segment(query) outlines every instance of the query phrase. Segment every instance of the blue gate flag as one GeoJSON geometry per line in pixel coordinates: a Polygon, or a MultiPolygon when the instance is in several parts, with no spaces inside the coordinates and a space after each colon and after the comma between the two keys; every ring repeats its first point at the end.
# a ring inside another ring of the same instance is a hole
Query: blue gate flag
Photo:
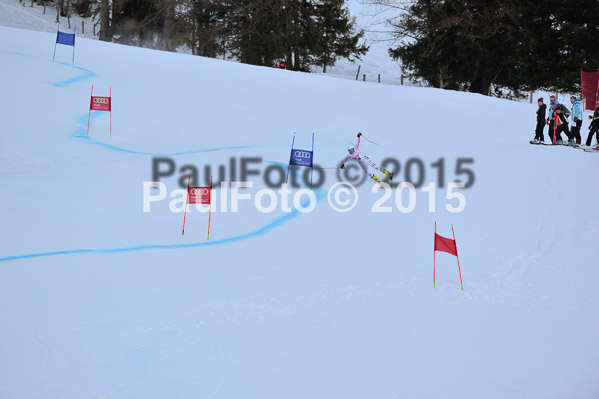
{"type": "Polygon", "coordinates": [[[74,65],[75,43],[76,27],[75,23],[74,29],[74,33],[66,33],[60,31],[60,21],[58,25],[57,35],[54,52],[53,59],[53,63],[55,60],[56,48],[57,44],[68,45],[73,47],[73,54],[72,65],[74,65]]]}
{"type": "Polygon", "coordinates": [[[314,132],[312,135],[312,150],[303,150],[294,148],[295,134],[294,134],[291,149],[291,153],[286,176],[285,184],[287,184],[288,180],[290,166],[296,166],[311,167],[310,185],[311,190],[312,188],[313,166],[314,142],[314,132]]]}
{"type": "Polygon", "coordinates": [[[308,167],[313,167],[313,152],[308,150],[292,149],[291,154],[290,161],[290,165],[294,165],[308,167]]]}
{"type": "Polygon", "coordinates": [[[66,33],[62,32],[59,31],[57,36],[56,43],[66,45],[74,46],[75,44],[75,34],[66,33]]]}

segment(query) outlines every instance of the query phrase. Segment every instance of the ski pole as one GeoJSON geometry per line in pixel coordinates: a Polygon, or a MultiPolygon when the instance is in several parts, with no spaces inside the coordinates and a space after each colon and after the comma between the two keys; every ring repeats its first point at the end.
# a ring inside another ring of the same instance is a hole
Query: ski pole
{"type": "Polygon", "coordinates": [[[363,134],[362,135],[365,139],[371,143],[375,144],[376,145],[381,145],[369,139],[363,134]]]}

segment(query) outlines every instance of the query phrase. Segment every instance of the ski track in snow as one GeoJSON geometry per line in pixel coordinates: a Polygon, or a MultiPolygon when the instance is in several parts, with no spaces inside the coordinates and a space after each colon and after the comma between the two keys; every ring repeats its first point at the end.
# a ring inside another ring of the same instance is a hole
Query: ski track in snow
{"type": "MultiPolygon", "coordinates": [[[[69,255],[99,253],[115,253],[156,250],[194,248],[207,246],[222,245],[254,238],[265,234],[300,215],[302,213],[296,209],[291,212],[275,219],[251,232],[213,241],[183,244],[153,244],[115,248],[93,249],[79,249],[34,253],[10,256],[0,258],[0,262],[4,262],[25,259],[63,255],[69,255]]],[[[131,154],[157,156],[172,156],[249,148],[249,146],[238,146],[214,148],[209,148],[173,153],[154,153],[131,150],[105,143],[96,141],[86,135],[80,134],[81,126],[85,126],[85,114],[78,118],[78,129],[71,136],[89,144],[93,144],[111,150],[131,154]]],[[[80,67],[65,63],[57,62],[62,65],[81,71],[81,75],[61,81],[49,83],[54,86],[63,88],[82,81],[91,79],[98,76],[96,72],[80,67]]],[[[325,192],[321,189],[315,189],[316,204],[325,198],[325,192]]],[[[4,50],[0,50],[5,53],[38,58],[32,55],[4,50]]],[[[301,207],[306,207],[308,203],[303,203],[301,207]]],[[[290,170],[293,175],[296,171],[290,170]]],[[[98,117],[96,113],[92,118],[98,117]]]]}

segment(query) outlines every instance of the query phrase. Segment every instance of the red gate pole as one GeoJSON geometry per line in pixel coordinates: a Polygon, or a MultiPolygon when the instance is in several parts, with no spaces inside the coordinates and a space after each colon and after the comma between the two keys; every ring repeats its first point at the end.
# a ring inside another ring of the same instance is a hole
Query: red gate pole
{"type": "Polygon", "coordinates": [[[111,124],[112,118],[112,105],[111,90],[111,86],[110,89],[110,95],[109,93],[110,101],[110,137],[111,135],[111,130],[112,122],[111,124]]]}
{"type": "MultiPolygon", "coordinates": [[[[435,283],[436,265],[436,255],[435,244],[434,246],[434,277],[434,282],[433,286],[435,289],[436,281],[435,283]]],[[[434,242],[436,245],[436,220],[435,223],[435,231],[434,242]]]]}
{"type": "Polygon", "coordinates": [[[455,235],[453,227],[453,223],[452,225],[452,232],[454,240],[454,243],[456,247],[456,256],[458,265],[459,273],[460,277],[461,289],[464,290],[463,285],[462,279],[460,266],[459,261],[459,257],[457,249],[457,242],[455,239],[455,235]]]}
{"type": "Polygon", "coordinates": [[[584,94],[584,85],[583,76],[583,72],[582,67],[580,71],[581,77],[581,97],[583,105],[583,113],[586,107],[586,102],[584,94]]]}
{"type": "Polygon", "coordinates": [[[188,203],[189,195],[189,187],[191,175],[191,171],[189,177],[188,182],[188,186],[186,195],[186,199],[184,215],[184,219],[183,226],[182,235],[184,235],[184,231],[186,216],[186,211],[188,203]]]}
{"type": "Polygon", "coordinates": [[[90,107],[88,115],[88,120],[87,135],[89,135],[89,129],[91,113],[91,110],[93,98],[93,85],[92,83],[91,94],[90,103],[90,107]]]}
{"type": "Polygon", "coordinates": [[[209,218],[208,231],[207,240],[209,240],[210,225],[211,217],[211,212],[212,194],[212,175],[211,177],[210,195],[209,213],[209,218]]]}
{"type": "Polygon", "coordinates": [[[553,111],[553,116],[552,114],[553,120],[553,144],[555,144],[557,129],[557,118],[555,116],[555,111],[553,111]]]}

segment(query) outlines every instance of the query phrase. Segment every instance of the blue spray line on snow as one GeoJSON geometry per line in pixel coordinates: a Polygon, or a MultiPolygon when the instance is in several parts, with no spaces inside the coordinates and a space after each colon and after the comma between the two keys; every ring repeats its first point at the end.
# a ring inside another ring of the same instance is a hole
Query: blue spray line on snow
{"type": "MultiPolygon", "coordinates": [[[[258,237],[264,235],[274,229],[295,218],[302,213],[297,210],[292,210],[291,212],[277,218],[263,226],[251,232],[230,237],[219,240],[184,244],[167,244],[145,245],[116,248],[94,249],[80,249],[57,251],[26,254],[0,258],[0,262],[4,262],[17,260],[64,255],[87,254],[104,254],[133,252],[149,250],[158,250],[177,249],[192,248],[221,245],[242,241],[258,237]]],[[[319,189],[314,190],[317,203],[324,199],[326,195],[325,190],[319,189]]],[[[301,207],[306,207],[309,203],[304,201],[301,207]]]]}
{"type": "MultiPolygon", "coordinates": [[[[79,125],[71,136],[81,140],[86,143],[102,147],[114,151],[137,155],[156,156],[174,156],[218,151],[225,150],[232,150],[249,148],[249,146],[240,146],[222,147],[208,148],[172,153],[157,153],[131,150],[102,142],[96,141],[91,137],[85,134],[87,119],[83,114],[78,121],[79,125]]],[[[92,120],[98,117],[100,115],[95,113],[90,116],[92,120]]]]}
{"type": "Polygon", "coordinates": [[[78,76],[61,81],[52,83],[50,84],[56,87],[66,87],[76,83],[96,77],[98,75],[93,71],[89,70],[82,67],[71,65],[61,62],[56,62],[56,64],[67,66],[67,67],[76,69],[82,72],[82,74],[78,76]]]}
{"type": "Polygon", "coordinates": [[[18,55],[22,56],[33,57],[32,55],[27,54],[14,51],[4,50],[0,49],[0,53],[1,52],[9,54],[18,55]]]}
{"type": "Polygon", "coordinates": [[[182,155],[203,153],[207,152],[211,152],[225,150],[231,150],[248,148],[248,146],[225,147],[219,148],[210,148],[194,150],[184,152],[170,153],[154,153],[138,151],[125,149],[123,148],[105,143],[93,141],[87,141],[87,143],[99,146],[115,151],[122,152],[130,154],[142,155],[159,156],[173,156],[182,155]]]}
{"type": "MultiPolygon", "coordinates": [[[[58,61],[54,63],[56,64],[78,70],[82,72],[80,75],[62,81],[54,82],[49,83],[53,86],[58,87],[66,87],[78,82],[86,80],[93,78],[97,76],[96,72],[87,69],[82,67],[76,66],[62,62],[58,61]]],[[[16,55],[34,58],[40,58],[33,55],[12,51],[4,50],[0,49],[0,52],[16,55]]]]}

